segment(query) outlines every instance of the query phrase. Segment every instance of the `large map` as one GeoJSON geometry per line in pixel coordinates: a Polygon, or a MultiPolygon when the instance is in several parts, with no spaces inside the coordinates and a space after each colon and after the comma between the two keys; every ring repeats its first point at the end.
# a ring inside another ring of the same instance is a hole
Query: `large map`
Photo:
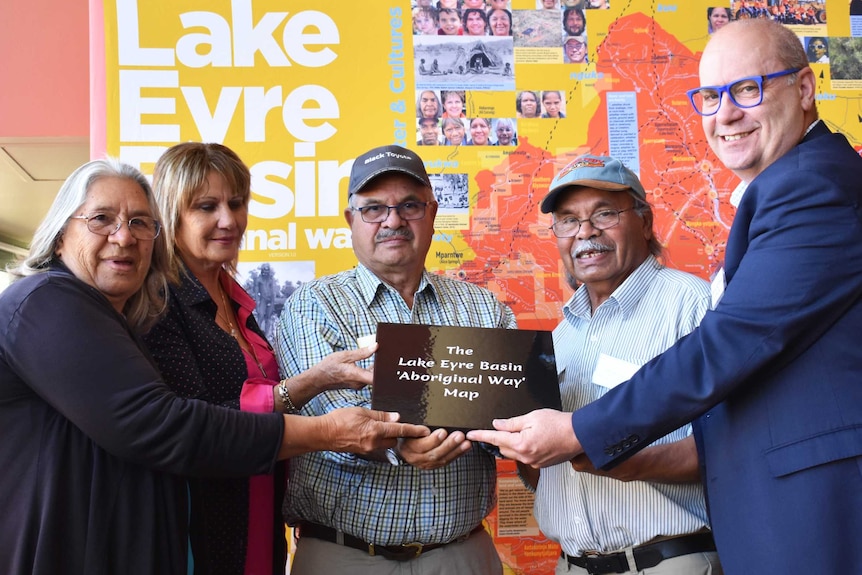
{"type": "MultiPolygon", "coordinates": [[[[660,24],[666,12],[619,14],[612,21],[595,52],[596,66],[573,83],[567,92],[567,102],[586,102],[580,121],[587,127],[583,138],[575,141],[567,131],[571,116],[539,138],[522,136],[515,150],[478,152],[474,194],[468,229],[453,234],[439,233],[437,239],[447,245],[432,248],[430,267],[490,288],[515,310],[521,326],[552,328],[558,320],[562,303],[571,295],[549,227],[550,219],[537,209],[555,172],[580,153],[612,154],[610,141],[620,122],[635,122],[637,161],[627,164],[638,172],[656,215],[656,232],[665,249],[665,263],[707,279],[722,265],[725,242],[735,212],[728,199],[739,180],[718,161],[705,140],[698,118],[685,96],[685,90],[697,85],[699,53],[691,45],[702,47],[705,38],[685,42],[660,24]],[[635,106],[616,115],[610,100],[620,94],[634,94],[635,106]]],[[[859,90],[842,93],[843,110],[836,117],[824,104],[838,99],[830,88],[827,66],[820,68],[818,98],[822,114],[835,130],[856,129],[847,135],[859,150],[862,139],[859,90]]],[[[458,159],[460,149],[448,159],[458,159]]]]}

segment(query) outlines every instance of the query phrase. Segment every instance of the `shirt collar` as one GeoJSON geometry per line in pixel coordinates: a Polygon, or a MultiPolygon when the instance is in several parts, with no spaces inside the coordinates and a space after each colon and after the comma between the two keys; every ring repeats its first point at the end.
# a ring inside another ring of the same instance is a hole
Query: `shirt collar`
{"type": "MultiPolygon", "coordinates": [[[[173,288],[178,300],[186,306],[194,306],[206,302],[216,303],[195,275],[183,267],[180,271],[180,285],[173,288]]],[[[235,280],[228,275],[226,271],[221,271],[219,280],[224,289],[227,297],[249,311],[254,311],[255,303],[249,294],[239,286],[235,280]]]]}
{"type": "MultiPolygon", "coordinates": [[[[653,278],[663,267],[651,253],[614,291],[606,301],[602,303],[600,307],[610,302],[617,305],[625,318],[633,312],[637,304],[646,292],[653,278]]],[[[564,307],[564,314],[578,317],[589,320],[592,315],[589,293],[586,285],[581,285],[564,307]]]]}
{"type": "MultiPolygon", "coordinates": [[[[359,262],[356,267],[356,277],[359,290],[366,305],[371,305],[378,292],[382,289],[391,291],[397,293],[395,289],[384,282],[369,269],[359,262]]],[[[436,297],[437,290],[432,280],[431,275],[424,269],[416,294],[421,293],[427,290],[436,297]]]]}

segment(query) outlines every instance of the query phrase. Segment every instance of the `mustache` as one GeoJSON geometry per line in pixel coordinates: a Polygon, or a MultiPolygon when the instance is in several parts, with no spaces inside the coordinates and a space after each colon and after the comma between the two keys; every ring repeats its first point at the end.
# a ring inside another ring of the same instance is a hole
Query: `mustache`
{"type": "Polygon", "coordinates": [[[402,236],[409,240],[413,240],[414,235],[409,228],[404,227],[404,228],[382,230],[377,234],[375,239],[378,241],[382,241],[395,236],[402,236]]]}
{"type": "Polygon", "coordinates": [[[611,245],[604,244],[594,239],[588,239],[573,247],[571,254],[574,260],[576,259],[581,255],[588,252],[604,252],[613,251],[614,247],[611,245]]]}

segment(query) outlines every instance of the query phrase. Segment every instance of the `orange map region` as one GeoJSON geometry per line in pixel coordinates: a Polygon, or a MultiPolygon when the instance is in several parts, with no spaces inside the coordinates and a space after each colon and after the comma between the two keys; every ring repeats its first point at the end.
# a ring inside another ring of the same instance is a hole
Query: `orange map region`
{"type": "Polygon", "coordinates": [[[571,159],[584,153],[608,155],[608,116],[605,96],[608,91],[637,93],[639,175],[654,208],[658,238],[666,248],[665,264],[707,279],[721,266],[727,235],[735,212],[728,200],[739,180],[717,160],[704,138],[699,116],[692,110],[684,92],[698,83],[697,64],[699,57],[647,15],[635,14],[618,19],[597,49],[596,77],[591,84],[576,82],[568,94],[568,102],[584,100],[583,90],[595,91],[599,103],[589,122],[586,141],[579,145],[568,141],[563,152],[551,154],[563,145],[555,143],[555,136],[565,129],[563,119],[545,143],[530,142],[525,136],[501,164],[475,175],[479,191],[472,211],[469,230],[462,235],[476,256],[449,273],[490,288],[515,310],[521,328],[552,329],[560,318],[560,307],[570,295],[547,215],[541,214],[538,207],[555,173],[571,159]]]}
{"type": "Polygon", "coordinates": [[[512,509],[511,502],[508,506],[505,500],[514,500],[532,509],[532,496],[522,484],[518,476],[515,462],[508,460],[498,460],[498,497],[500,501],[497,508],[490,514],[486,520],[502,562],[505,575],[534,575],[552,573],[560,555],[560,547],[556,542],[546,539],[540,532],[531,511],[528,518],[518,509],[512,509]],[[500,524],[500,507],[505,507],[508,523],[520,523],[523,517],[522,530],[514,535],[507,533],[506,527],[500,524]]]}

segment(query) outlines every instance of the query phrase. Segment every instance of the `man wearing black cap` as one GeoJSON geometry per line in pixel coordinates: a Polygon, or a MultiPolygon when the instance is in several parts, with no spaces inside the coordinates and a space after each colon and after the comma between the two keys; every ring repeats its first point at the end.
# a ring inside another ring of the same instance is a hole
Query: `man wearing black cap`
{"type": "MultiPolygon", "coordinates": [[[[695,328],[711,303],[708,284],[695,276],[662,266],[656,258],[663,252],[653,230],[653,215],[638,177],[617,159],[587,154],[574,160],[557,174],[540,206],[543,213],[553,213],[553,231],[570,284],[581,284],[563,309],[563,319],[553,333],[564,410],[572,411],[591,403],[695,328]]],[[[556,573],[637,573],[646,570],[655,575],[721,574],[708,522],[691,425],[684,425],[610,472],[597,472],[584,457],[542,469],[534,509],[541,531],[563,547],[556,573]]],[[[524,465],[520,472],[536,487],[540,472],[524,465]]]]}
{"type": "MultiPolygon", "coordinates": [[[[325,451],[291,460],[289,488],[284,511],[288,523],[298,526],[299,540],[291,574],[341,573],[366,574],[408,572],[502,574],[502,566],[491,539],[481,524],[495,504],[496,467],[494,457],[485,449],[466,440],[463,433],[438,429],[422,441],[404,440],[395,448],[368,460],[325,451]]],[[[374,335],[378,321],[477,327],[515,328],[514,313],[484,288],[426,272],[424,262],[432,240],[437,204],[422,160],[413,151],[397,146],[382,146],[362,154],[354,161],[348,185],[348,207],[343,212],[352,232],[352,242],[359,264],[353,269],[305,283],[287,300],[276,331],[276,352],[285,377],[302,372],[334,351],[357,348],[374,335]]],[[[303,414],[324,413],[346,405],[370,406],[371,389],[324,392],[303,406],[303,414]]],[[[360,365],[370,367],[369,359],[360,365]]]]}

